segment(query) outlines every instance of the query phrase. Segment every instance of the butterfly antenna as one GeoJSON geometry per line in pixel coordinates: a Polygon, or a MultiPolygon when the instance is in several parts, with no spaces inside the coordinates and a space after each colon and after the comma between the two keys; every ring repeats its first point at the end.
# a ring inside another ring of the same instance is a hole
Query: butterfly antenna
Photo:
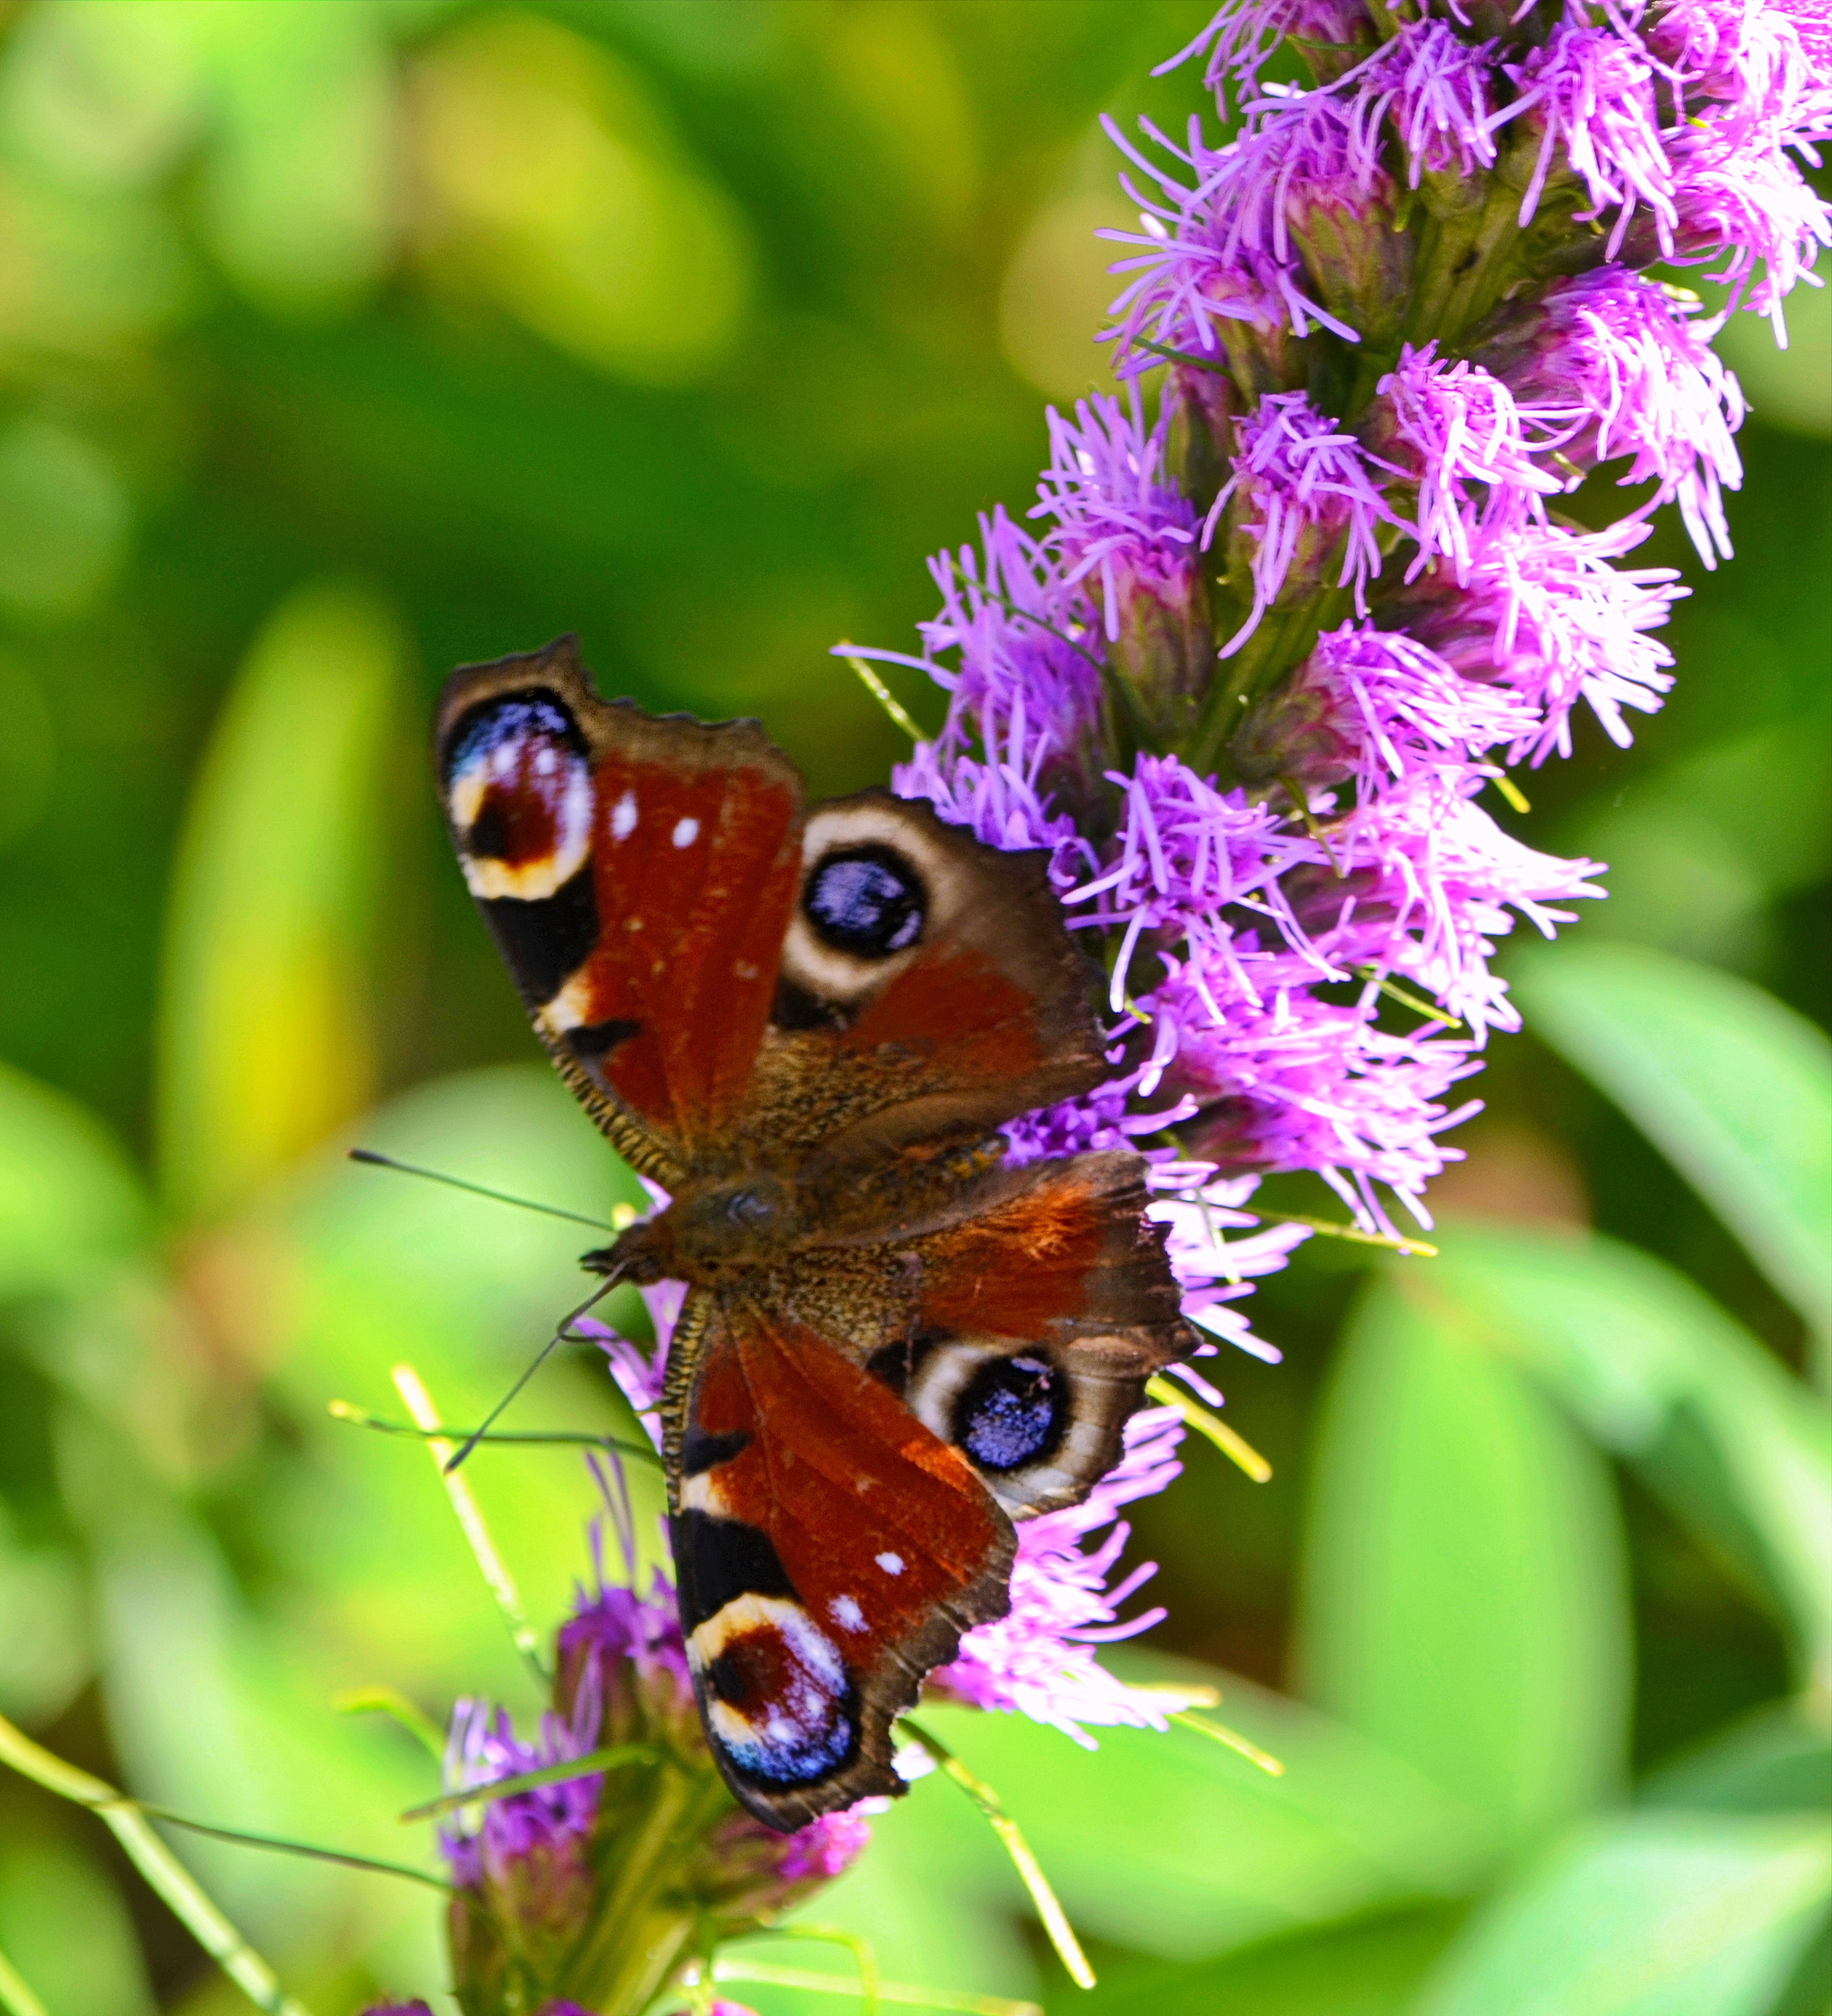
{"type": "Polygon", "coordinates": [[[475,1195],[601,1230],[616,1232],[624,1229],[623,1225],[522,1197],[443,1172],[406,1163],[376,1150],[359,1147],[347,1150],[348,1159],[363,1165],[383,1168],[438,1183],[475,1195]]]}
{"type": "Polygon", "coordinates": [[[552,1351],[569,1337],[572,1325],[621,1282],[624,1270],[620,1267],[611,1273],[593,1293],[563,1318],[552,1334],[482,1422],[444,1465],[444,1473],[448,1476],[459,1469],[493,1425],[539,1370],[552,1351]]]}

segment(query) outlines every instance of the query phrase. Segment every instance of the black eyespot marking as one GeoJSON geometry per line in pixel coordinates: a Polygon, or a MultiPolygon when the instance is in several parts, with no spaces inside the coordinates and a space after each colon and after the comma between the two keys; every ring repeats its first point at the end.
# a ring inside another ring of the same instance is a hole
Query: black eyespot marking
{"type": "Polygon", "coordinates": [[[678,1603],[683,1629],[689,1635],[738,1597],[748,1593],[799,1600],[772,1543],[761,1529],[740,1521],[719,1518],[690,1508],[671,1520],[678,1603]]]}
{"type": "Polygon", "coordinates": [[[865,959],[887,957],[916,943],[921,936],[927,910],[927,894],[920,873],[907,859],[886,845],[869,844],[833,850],[820,859],[808,877],[802,898],[804,912],[817,935],[836,951],[865,959]]]}
{"type": "Polygon", "coordinates": [[[1035,1357],[1016,1356],[990,1360],[974,1376],[954,1405],[952,1423],[956,1444],[984,1470],[1002,1473],[1016,1470],[1044,1457],[1055,1448],[1067,1422],[1070,1399],[1067,1381],[1056,1368],[1035,1357]]]}
{"type": "Polygon", "coordinates": [[[492,697],[466,711],[453,725],[446,739],[443,769],[448,783],[473,763],[490,755],[504,743],[550,740],[582,761],[588,758],[588,746],[570,711],[549,692],[534,689],[492,697]]]}
{"type": "Polygon", "coordinates": [[[837,1031],[848,1027],[849,1017],[839,1005],[826,1002],[786,977],[780,977],[776,983],[770,1016],[771,1024],[780,1031],[791,1032],[815,1030],[837,1031]]]}
{"type": "Polygon", "coordinates": [[[902,1397],[907,1388],[913,1359],[913,1346],[910,1341],[905,1340],[880,1348],[866,1360],[866,1372],[902,1397]]]}
{"type": "Polygon", "coordinates": [[[722,1435],[710,1434],[689,1424],[683,1438],[681,1454],[682,1474],[684,1478],[700,1475],[732,1459],[748,1446],[753,1437],[747,1431],[722,1435]]]}
{"type": "Polygon", "coordinates": [[[599,923],[589,862],[549,896],[528,900],[508,896],[484,900],[480,905],[498,941],[513,978],[531,1009],[545,1006],[584,962],[597,940],[599,923]]]}
{"type": "Polygon", "coordinates": [[[642,1025],[638,1021],[613,1020],[577,1027],[566,1031],[564,1040],[574,1053],[587,1064],[598,1064],[624,1042],[639,1034],[642,1025]]]}

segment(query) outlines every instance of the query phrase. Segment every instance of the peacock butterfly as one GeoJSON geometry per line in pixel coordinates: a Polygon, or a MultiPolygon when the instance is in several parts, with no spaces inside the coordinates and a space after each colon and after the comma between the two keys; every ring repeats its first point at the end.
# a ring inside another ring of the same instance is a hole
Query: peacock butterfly
{"type": "Polygon", "coordinates": [[[1192,1347],[1136,1156],[1112,1151],[1007,1166],[1001,1125],[1024,1111],[1083,1093],[1107,1075],[1085,963],[1067,933],[1039,852],[1002,852],[881,790],[807,808],[799,775],[754,722],[705,725],[600,700],[566,637],[542,651],[455,671],[439,706],[436,754],[445,811],[462,871],[554,1063],[618,1152],[672,1201],[584,1264],[642,1283],[671,1277],[690,1286],[673,1338],[661,1409],[677,1592],[706,1736],[733,1794],[757,1817],[782,1831],[902,1784],[891,1766],[891,1724],[966,1630],[1007,1611],[1015,1521],[1077,1503],[1114,1463],[1148,1377],[1192,1347]]]}

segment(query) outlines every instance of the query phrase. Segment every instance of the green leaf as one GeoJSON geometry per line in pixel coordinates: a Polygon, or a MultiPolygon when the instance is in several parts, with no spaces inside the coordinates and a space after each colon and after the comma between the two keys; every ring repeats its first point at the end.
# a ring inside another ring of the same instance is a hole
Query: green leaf
{"type": "MultiPolygon", "coordinates": [[[[603,1234],[387,1170],[327,1157],[269,1214],[272,1231],[286,1241],[293,1291],[278,1315],[269,1395],[290,1412],[312,1458],[288,1496],[280,1546],[351,1661],[340,1686],[393,1684],[427,1705],[488,1689],[521,1708],[529,1687],[424,1446],[414,1439],[382,1437],[329,1417],[333,1399],[404,1419],[390,1368],[411,1361],[448,1422],[479,1422],[587,1289],[577,1256],[603,1234]]],[[[641,1190],[544,1064],[463,1074],[421,1086],[370,1117],[361,1139],[410,1161],[487,1182],[600,1218],[641,1190]]],[[[588,1562],[584,1530],[599,1501],[576,1447],[480,1446],[462,1471],[539,1632],[558,1622],[588,1562]]],[[[504,1418],[504,1427],[638,1432],[597,1352],[575,1345],[556,1354],[504,1418]]],[[[657,1560],[660,1481],[650,1466],[627,1469],[645,1556],[657,1560]]],[[[596,1312],[625,1319],[614,1296],[596,1312]]],[[[607,1569],[621,1572],[614,1539],[607,1569]]]]}
{"type": "Polygon", "coordinates": [[[1417,2007],[1418,2016],[1764,2016],[1812,1935],[1832,1884],[1832,1834],[1822,1818],[1800,1816],[1742,1819],[1668,1813],[1623,1816],[1587,1827],[1560,1845],[1481,1915],[1449,1953],[1417,2007]]]}
{"type": "Polygon", "coordinates": [[[1300,1622],[1301,1665],[1307,1697],[1485,1813],[1497,1845],[1509,1845],[1606,1796],[1618,1781],[1626,1746],[1630,1633],[1622,1540],[1604,1465],[1528,1381],[1390,1283],[1375,1286],[1349,1327],[1318,1431],[1300,1622]]]}
{"type": "Polygon", "coordinates": [[[119,1890],[94,1860],[72,1841],[49,1834],[29,1823],[16,1803],[9,1805],[7,1839],[0,1848],[0,1949],[38,1992],[52,2016],[153,2016],[154,2005],[135,1928],[119,1890]]]}
{"type": "Polygon", "coordinates": [[[1186,1966],[1116,1967],[1103,1959],[1101,1985],[1092,1995],[1060,1998],[1052,2007],[1068,2016],[1216,2016],[1216,2012],[1240,2011],[1254,2016],[1407,2016],[1421,1983],[1466,1915],[1461,1906],[1439,1906],[1360,1918],[1262,1942],[1233,1954],[1186,1966]]]}
{"type": "Polygon", "coordinates": [[[74,1294],[94,1285],[99,1269],[130,1255],[146,1233],[149,1213],[137,1177],[121,1150],[102,1125],[76,1101],[0,1063],[0,1301],[74,1294]]]}
{"type": "Polygon", "coordinates": [[[365,914],[377,878],[388,797],[383,772],[402,646],[391,618],[363,592],[332,584],[304,589],[278,609],[253,646],[218,725],[185,819],[166,945],[158,1092],[162,1175],[169,1204],[183,1218],[222,1212],[362,1107],[369,1086],[373,1041],[362,983],[365,914]]]}
{"type": "Polygon", "coordinates": [[[1722,1217],[1763,1271],[1822,1337],[1832,1324],[1832,1046],[1820,1031],[1762,990],[1736,977],[1639,945],[1566,944],[1521,960],[1513,984],[1535,1027],[1627,1113],[1722,1217]]]}
{"type": "Polygon", "coordinates": [[[1832,1810],[1832,1748],[1823,1720],[1807,1701],[1789,1701],[1769,1704],[1733,1723],[1665,1765],[1638,1788],[1638,1802],[1647,1806],[1738,1813],[1832,1810]]]}
{"type": "Polygon", "coordinates": [[[388,254],[392,110],[387,52],[371,8],[363,5],[320,6],[293,4],[181,10],[176,36],[192,42],[209,92],[214,131],[203,166],[200,193],[203,228],[228,272],[250,298],[279,315],[317,319],[351,308],[380,275],[388,254]]]}
{"type": "MultiPolygon", "coordinates": [[[[1078,1751],[1065,1736],[1020,1715],[925,1708],[948,1744],[993,1784],[1019,1822],[1078,1932],[1166,1959],[1197,1960],[1291,1930],[1391,1905],[1463,1895],[1483,1865],[1489,1834],[1482,1816],[1350,1728],[1232,1676],[1135,1660],[1124,1661],[1131,1676],[1220,1682],[1226,1720],[1287,1766],[1277,1779],[1190,1731],[1101,1728],[1096,1750],[1078,1751]]],[[[902,1881],[954,1888],[977,1911],[1022,1912],[1024,1893],[977,1816],[927,1781],[876,1827],[873,1863],[895,1824],[902,1881]]],[[[837,1919],[839,1892],[819,1906],[823,1919],[837,1919]]],[[[911,1964],[899,1957],[896,1971],[912,1978],[911,1964]]]]}
{"type": "Polygon", "coordinates": [[[1571,1411],[1594,1440],[1630,1461],[1681,1520],[1734,1564],[1791,1624],[1805,1676],[1832,1674],[1832,1431],[1824,1404],[1693,1283],[1650,1257],[1600,1237],[1544,1234],[1452,1224],[1441,1232],[1442,1257],[1430,1268],[1393,1273],[1405,1294],[1473,1345],[1513,1359],[1571,1411]]]}

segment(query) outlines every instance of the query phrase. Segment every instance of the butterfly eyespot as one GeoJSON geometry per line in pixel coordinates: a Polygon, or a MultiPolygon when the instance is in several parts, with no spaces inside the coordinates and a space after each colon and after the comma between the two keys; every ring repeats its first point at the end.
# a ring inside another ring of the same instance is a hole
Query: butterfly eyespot
{"type": "Polygon", "coordinates": [[[956,1444],[982,1469],[1005,1473],[1023,1467],[1050,1453],[1060,1438],[1070,1408],[1067,1383],[1056,1370],[1042,1360],[1022,1355],[990,1359],[979,1369],[955,1402],[952,1424],[956,1444]]]}
{"type": "Polygon", "coordinates": [[[746,1595],[732,1600],[690,1635],[689,1660],[703,1681],[707,1728],[732,1766],[746,1778],[767,1787],[813,1784],[843,1766],[856,1754],[858,1728],[853,1684],[838,1649],[797,1602],[746,1595]]]}
{"type": "Polygon", "coordinates": [[[929,898],[922,878],[909,859],[887,845],[869,844],[833,850],[818,861],[808,876],[802,899],[803,910],[815,934],[831,949],[854,957],[879,959],[906,949],[920,941],[927,917],[929,898]]]}
{"type": "Polygon", "coordinates": [[[461,716],[447,740],[445,767],[448,808],[458,836],[461,864],[473,894],[484,901],[542,902],[552,897],[584,866],[589,851],[592,797],[587,747],[570,712],[549,693],[537,690],[496,696],[461,716]]]}

